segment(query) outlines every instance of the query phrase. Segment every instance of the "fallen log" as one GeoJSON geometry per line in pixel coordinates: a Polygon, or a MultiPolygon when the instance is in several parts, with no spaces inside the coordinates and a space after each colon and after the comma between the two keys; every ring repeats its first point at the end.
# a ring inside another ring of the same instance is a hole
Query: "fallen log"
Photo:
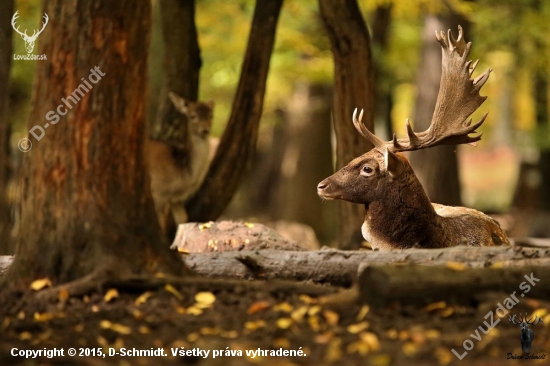
{"type": "Polygon", "coordinates": [[[447,262],[457,262],[464,263],[466,267],[479,268],[495,265],[506,267],[519,267],[529,265],[543,266],[550,265],[550,249],[525,248],[517,247],[454,247],[441,249],[417,249],[386,251],[354,251],[326,250],[301,252],[289,251],[274,251],[270,250],[212,253],[192,253],[184,256],[184,261],[188,266],[199,274],[205,276],[248,279],[286,279],[305,280],[336,285],[349,286],[357,276],[357,272],[361,262],[380,265],[401,264],[443,265],[447,262]]]}
{"type": "MultiPolygon", "coordinates": [[[[514,247],[459,247],[436,249],[416,249],[385,251],[346,251],[330,249],[315,251],[286,251],[268,250],[225,252],[193,253],[182,255],[183,261],[200,276],[241,279],[281,279],[304,280],[343,286],[349,286],[357,277],[358,270],[361,263],[377,265],[416,264],[431,266],[444,265],[448,262],[461,262],[468,268],[479,268],[497,266],[506,268],[528,266],[550,266],[550,249],[514,247]]],[[[10,264],[11,256],[0,257],[0,272],[10,264]]]]}
{"type": "Polygon", "coordinates": [[[420,305],[443,301],[454,303],[468,304],[475,300],[480,294],[488,292],[504,292],[509,300],[507,307],[521,301],[523,297],[550,298],[550,267],[531,266],[508,268],[473,268],[466,270],[459,270],[443,266],[373,266],[366,263],[360,264],[358,281],[359,293],[359,300],[363,303],[375,306],[385,306],[392,301],[396,301],[406,304],[413,304],[420,305]]]}

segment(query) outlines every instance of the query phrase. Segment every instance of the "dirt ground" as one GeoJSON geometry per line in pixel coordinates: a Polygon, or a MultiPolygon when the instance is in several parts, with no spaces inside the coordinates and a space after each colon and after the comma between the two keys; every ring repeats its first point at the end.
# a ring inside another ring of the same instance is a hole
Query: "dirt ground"
{"type": "MultiPolygon", "coordinates": [[[[358,305],[349,291],[320,297],[270,290],[252,290],[244,283],[227,290],[210,291],[189,287],[167,286],[154,291],[123,292],[110,289],[80,298],[69,298],[61,291],[57,300],[47,303],[22,300],[21,293],[2,293],[0,301],[0,365],[324,365],[501,365],[550,364],[550,355],[540,360],[508,359],[508,353],[521,357],[520,329],[509,322],[506,315],[488,334],[478,332],[482,340],[478,341],[469,336],[483,323],[485,315],[508,296],[502,293],[490,293],[468,306],[439,302],[418,308],[396,303],[381,309],[358,305]],[[63,348],[63,356],[30,358],[12,356],[12,352],[24,354],[26,350],[50,350],[63,348]],[[164,351],[164,356],[138,357],[127,353],[134,350],[164,351]],[[473,347],[460,362],[452,352],[453,347],[460,356],[464,353],[463,341],[471,339],[473,347]],[[125,356],[109,356],[109,352],[126,352],[125,356]],[[77,356],[68,356],[69,348],[76,349],[77,356]]],[[[535,336],[531,352],[540,357],[550,351],[550,301],[524,298],[512,311],[532,314],[535,310],[545,321],[534,328],[535,336]]]]}

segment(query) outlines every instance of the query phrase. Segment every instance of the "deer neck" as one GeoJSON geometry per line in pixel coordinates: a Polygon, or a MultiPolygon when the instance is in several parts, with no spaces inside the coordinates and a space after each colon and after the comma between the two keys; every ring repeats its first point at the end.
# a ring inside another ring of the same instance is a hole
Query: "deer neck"
{"type": "Polygon", "coordinates": [[[209,144],[208,137],[202,137],[195,133],[191,133],[190,146],[189,172],[192,189],[192,192],[196,190],[203,180],[207,172],[208,168],[209,144]]]}
{"type": "Polygon", "coordinates": [[[403,249],[417,246],[430,247],[438,242],[433,240],[438,234],[438,222],[439,218],[417,178],[413,175],[407,182],[390,187],[384,199],[372,202],[365,206],[365,216],[362,231],[363,235],[371,244],[374,249],[403,249]]]}

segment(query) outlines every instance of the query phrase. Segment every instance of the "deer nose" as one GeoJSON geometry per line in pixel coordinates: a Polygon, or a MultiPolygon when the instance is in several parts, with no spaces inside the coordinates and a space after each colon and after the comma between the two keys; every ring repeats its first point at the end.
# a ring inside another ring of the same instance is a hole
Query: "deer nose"
{"type": "Polygon", "coordinates": [[[322,182],[318,184],[317,189],[317,190],[321,190],[325,189],[328,185],[328,183],[322,182]]]}

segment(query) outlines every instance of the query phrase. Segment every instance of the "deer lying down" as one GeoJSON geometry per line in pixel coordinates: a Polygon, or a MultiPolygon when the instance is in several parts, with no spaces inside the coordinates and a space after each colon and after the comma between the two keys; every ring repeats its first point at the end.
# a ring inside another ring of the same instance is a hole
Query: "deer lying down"
{"type": "Polygon", "coordinates": [[[479,122],[472,125],[470,116],[487,98],[479,95],[479,90],[489,77],[490,69],[475,79],[470,78],[477,64],[467,60],[471,43],[466,44],[462,36],[462,30],[459,26],[459,39],[454,39],[450,30],[447,35],[443,32],[435,34],[443,52],[441,84],[434,113],[430,127],[424,132],[414,133],[407,119],[406,124],[408,139],[397,139],[394,134],[393,141],[383,141],[370,132],[361,121],[363,112],[356,119],[356,109],[352,118],[356,129],[374,145],[373,149],[352,161],[346,166],[321,182],[317,188],[319,196],[325,199],[337,199],[365,205],[365,215],[362,231],[364,238],[371,243],[372,249],[440,248],[463,244],[471,246],[488,246],[509,244],[507,237],[496,221],[483,213],[469,208],[444,206],[430,202],[406,157],[398,152],[416,150],[444,144],[473,144],[481,139],[481,135],[469,136],[485,121],[486,113],[479,122]]]}

